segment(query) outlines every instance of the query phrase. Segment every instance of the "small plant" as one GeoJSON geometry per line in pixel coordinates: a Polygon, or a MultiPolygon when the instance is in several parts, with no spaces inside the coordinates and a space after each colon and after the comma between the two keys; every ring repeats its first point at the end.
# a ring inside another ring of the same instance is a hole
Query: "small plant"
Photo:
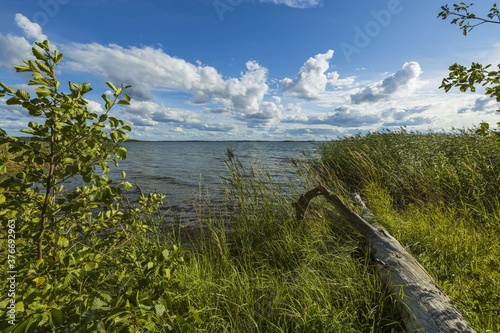
{"type": "MultiPolygon", "coordinates": [[[[182,251],[176,246],[168,246],[150,239],[147,231],[155,231],[143,221],[162,205],[164,196],[158,194],[140,195],[137,205],[129,205],[122,194],[133,186],[124,179],[117,185],[106,176],[112,165],[126,158],[126,149],[120,144],[127,139],[126,132],[131,130],[130,126],[109,114],[114,105],[129,105],[130,97],[124,93],[128,86],[118,87],[107,81],[112,95],[102,94],[105,112],[99,114],[89,111],[85,95],[92,90],[89,83],[80,84],[69,82],[67,92],[61,91],[55,68],[64,58],[57,50],[52,51],[47,40],[33,47],[34,60],[25,60],[23,65],[15,67],[17,71],[30,73],[33,77],[27,84],[34,87],[34,96],[22,89],[15,90],[1,82],[0,96],[8,96],[7,105],[21,105],[34,118],[22,132],[29,135],[29,140],[19,140],[0,132],[0,143],[22,168],[17,174],[3,176],[0,180],[0,217],[4,220],[15,221],[15,257],[9,257],[3,249],[0,261],[2,268],[0,288],[5,291],[8,282],[6,277],[8,257],[10,270],[15,272],[15,297],[8,299],[3,292],[0,299],[0,331],[5,332],[121,332],[125,331],[144,332],[167,331],[179,327],[194,325],[195,315],[183,301],[181,285],[174,274],[183,263],[182,251]],[[7,305],[15,300],[15,318],[6,320],[7,305]],[[72,190],[66,190],[67,183],[77,177],[80,184],[72,190]]],[[[7,159],[3,156],[0,160],[0,172],[5,174],[7,159]]],[[[7,228],[1,228],[2,243],[7,242],[7,228]]]]}

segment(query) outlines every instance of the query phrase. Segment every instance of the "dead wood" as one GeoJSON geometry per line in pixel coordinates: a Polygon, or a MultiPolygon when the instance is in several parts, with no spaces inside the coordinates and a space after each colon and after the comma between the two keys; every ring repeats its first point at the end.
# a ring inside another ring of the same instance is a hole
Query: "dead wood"
{"type": "Polygon", "coordinates": [[[341,199],[322,186],[317,187],[303,194],[295,204],[297,221],[303,221],[307,209],[311,200],[318,196],[322,196],[331,204],[344,220],[367,240],[374,263],[381,280],[391,288],[393,295],[398,301],[398,306],[408,332],[418,332],[469,333],[475,331],[453,304],[450,299],[439,287],[434,280],[426,271],[415,258],[410,255],[396,239],[389,234],[383,227],[370,224],[346,206],[341,199]]]}

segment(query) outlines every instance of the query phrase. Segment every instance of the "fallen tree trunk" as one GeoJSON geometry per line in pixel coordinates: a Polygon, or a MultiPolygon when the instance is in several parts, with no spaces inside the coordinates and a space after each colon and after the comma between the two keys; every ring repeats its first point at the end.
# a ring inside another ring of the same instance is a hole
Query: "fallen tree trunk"
{"type": "Polygon", "coordinates": [[[318,187],[303,194],[295,204],[297,220],[302,221],[311,200],[318,196],[322,196],[335,207],[336,211],[344,218],[347,223],[361,234],[367,241],[370,247],[372,257],[380,277],[385,284],[389,285],[397,301],[407,332],[429,332],[464,333],[475,332],[471,326],[453,304],[450,299],[439,287],[434,280],[418,262],[383,227],[370,224],[351,210],[335,195],[322,186],[318,187]]]}

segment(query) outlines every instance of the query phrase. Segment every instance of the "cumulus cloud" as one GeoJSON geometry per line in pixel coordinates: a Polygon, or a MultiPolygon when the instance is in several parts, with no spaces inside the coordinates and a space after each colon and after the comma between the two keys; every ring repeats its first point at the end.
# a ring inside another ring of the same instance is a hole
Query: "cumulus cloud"
{"type": "Polygon", "coordinates": [[[476,99],[473,104],[462,107],[458,110],[458,113],[475,112],[494,112],[498,109],[500,108],[500,107],[496,102],[495,100],[489,97],[484,97],[484,96],[476,99]]]}
{"type": "Polygon", "coordinates": [[[232,78],[223,83],[220,90],[214,93],[218,101],[228,109],[242,111],[246,113],[252,113],[259,110],[266,94],[268,93],[269,87],[266,82],[268,70],[252,60],[246,63],[247,71],[239,78],[232,78]]]}
{"type": "Polygon", "coordinates": [[[368,102],[376,102],[387,99],[396,94],[406,92],[411,94],[417,86],[418,78],[422,72],[420,66],[417,62],[408,62],[404,64],[402,69],[387,77],[382,81],[368,86],[361,91],[351,95],[351,102],[354,104],[358,104],[368,102]]]}
{"type": "MultiPolygon", "coordinates": [[[[14,65],[22,63],[22,60],[31,57],[31,43],[26,38],[9,34],[8,35],[0,34],[0,67],[12,69],[14,65]]],[[[19,13],[15,15],[15,21],[18,27],[23,30],[27,38],[32,38],[38,41],[48,39],[46,35],[42,33],[42,29],[39,24],[31,22],[28,18],[19,13]]]]}
{"type": "Polygon", "coordinates": [[[327,73],[328,83],[331,86],[335,88],[349,88],[353,87],[357,85],[356,81],[356,77],[352,76],[340,79],[340,74],[337,72],[330,72],[332,73],[327,73]]]}
{"type": "Polygon", "coordinates": [[[423,114],[426,111],[431,109],[433,107],[430,105],[424,105],[420,106],[415,106],[407,108],[399,108],[395,107],[389,108],[383,111],[381,115],[381,118],[384,122],[382,126],[385,127],[394,127],[409,126],[416,127],[424,125],[430,125],[433,121],[434,118],[423,114]]]}
{"type": "Polygon", "coordinates": [[[32,22],[26,17],[23,15],[19,13],[18,12],[15,16],[15,21],[18,27],[22,29],[28,38],[32,38],[36,40],[37,41],[43,41],[48,39],[47,35],[44,34],[40,25],[36,23],[32,22]]]}
{"type": "Polygon", "coordinates": [[[301,98],[310,100],[319,98],[320,94],[324,92],[329,79],[325,73],[329,68],[329,61],[332,59],[334,51],[329,49],[326,54],[318,54],[315,56],[308,59],[305,64],[301,67],[297,76],[295,79],[285,78],[279,82],[280,86],[284,93],[301,98]]]}
{"type": "Polygon", "coordinates": [[[210,103],[219,105],[218,112],[227,112],[239,117],[240,113],[251,115],[264,112],[269,106],[268,102],[264,103],[264,99],[269,90],[267,83],[268,70],[254,61],[247,61],[246,70],[240,77],[226,79],[213,67],[205,66],[200,63],[194,64],[167,54],[160,49],[149,47],[132,47],[126,48],[118,45],[80,44],[75,44],[63,46],[64,53],[70,60],[66,65],[69,69],[103,76],[115,82],[132,85],[131,93],[133,97],[144,101],[151,100],[151,88],[162,88],[178,90],[189,93],[193,96],[192,103],[197,104],[203,104],[210,103]]]}
{"type": "Polygon", "coordinates": [[[184,60],[165,54],[162,50],[149,47],[134,47],[126,48],[113,44],[106,46],[97,43],[85,44],[75,43],[61,47],[69,60],[65,65],[72,70],[86,72],[106,77],[118,83],[131,84],[134,97],[144,100],[151,99],[150,87],[160,87],[177,89],[195,94],[197,101],[201,100],[204,95],[219,90],[224,81],[218,72],[213,67],[196,65],[189,63],[184,60]]]}
{"type": "Polygon", "coordinates": [[[322,0],[259,0],[259,2],[264,3],[271,3],[279,5],[285,5],[294,8],[302,8],[300,9],[307,8],[316,7],[322,3],[322,0]]]}
{"type": "Polygon", "coordinates": [[[282,120],[282,122],[309,125],[328,125],[338,127],[357,127],[370,126],[378,124],[381,122],[381,116],[378,114],[370,114],[360,109],[349,106],[339,106],[333,113],[326,115],[315,115],[304,117],[295,117],[282,120]]]}
{"type": "Polygon", "coordinates": [[[217,123],[210,123],[200,117],[199,113],[191,111],[171,108],[165,106],[151,101],[132,101],[126,111],[131,115],[127,118],[136,126],[154,126],[164,122],[176,126],[176,128],[185,129],[194,129],[202,131],[221,132],[228,132],[234,130],[234,126],[217,123]]]}
{"type": "Polygon", "coordinates": [[[31,45],[25,38],[11,35],[6,35],[0,34],[0,66],[8,69],[12,69],[14,65],[22,63],[22,59],[28,58],[31,54],[31,45]]]}
{"type": "Polygon", "coordinates": [[[91,100],[86,100],[87,102],[87,109],[91,112],[98,113],[96,114],[101,114],[105,112],[101,104],[95,101],[91,100]]]}
{"type": "Polygon", "coordinates": [[[252,128],[264,127],[273,122],[274,121],[278,121],[282,118],[284,111],[284,107],[281,103],[281,99],[278,97],[274,97],[274,101],[266,101],[262,102],[258,111],[250,113],[241,114],[241,120],[247,122],[248,126],[252,128]]]}

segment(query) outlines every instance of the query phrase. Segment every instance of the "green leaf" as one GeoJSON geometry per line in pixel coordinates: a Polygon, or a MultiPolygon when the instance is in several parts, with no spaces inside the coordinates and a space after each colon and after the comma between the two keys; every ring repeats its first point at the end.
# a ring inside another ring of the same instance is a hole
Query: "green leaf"
{"type": "Polygon", "coordinates": [[[63,237],[59,237],[57,243],[58,246],[67,247],[69,246],[69,240],[67,238],[63,237]]]}
{"type": "Polygon", "coordinates": [[[109,117],[109,119],[108,119],[110,124],[112,128],[116,128],[118,125],[118,120],[114,117],[109,117]]]}
{"type": "Polygon", "coordinates": [[[102,94],[101,96],[105,102],[105,109],[108,110],[112,107],[112,102],[109,97],[105,94],[102,94]]]}
{"type": "Polygon", "coordinates": [[[110,136],[113,141],[114,142],[118,142],[119,138],[118,133],[114,132],[112,132],[111,131],[110,136]]]}
{"type": "Polygon", "coordinates": [[[109,88],[115,92],[117,91],[117,89],[112,82],[108,81],[106,83],[109,88]]]}
{"type": "Polygon", "coordinates": [[[33,55],[39,60],[45,61],[47,60],[47,56],[40,50],[37,48],[33,47],[32,50],[33,55]]]}
{"type": "Polygon", "coordinates": [[[21,99],[26,101],[30,99],[30,96],[28,92],[24,90],[20,89],[16,91],[15,95],[21,99]]]}
{"type": "Polygon", "coordinates": [[[48,75],[52,75],[52,68],[46,65],[44,62],[37,60],[36,63],[39,69],[44,72],[48,74],[48,75]]]}
{"type": "Polygon", "coordinates": [[[106,333],[106,331],[104,323],[101,321],[99,321],[97,327],[97,331],[100,333],[106,333]]]}
{"type": "Polygon", "coordinates": [[[21,102],[18,97],[13,97],[9,99],[5,102],[6,104],[7,105],[17,105],[21,104],[21,102]]]}
{"type": "Polygon", "coordinates": [[[20,301],[15,304],[15,308],[16,312],[24,312],[25,310],[24,304],[23,301],[20,301]]]}
{"type": "Polygon", "coordinates": [[[43,285],[46,281],[46,279],[47,278],[39,276],[41,277],[37,277],[32,280],[35,284],[37,286],[43,285]]]}
{"type": "Polygon", "coordinates": [[[134,186],[129,182],[124,182],[123,184],[125,188],[126,191],[130,191],[130,189],[134,186]]]}
{"type": "Polygon", "coordinates": [[[50,90],[44,87],[37,87],[35,90],[37,95],[40,97],[44,97],[52,95],[53,92],[50,90]]]}
{"type": "Polygon", "coordinates": [[[63,312],[59,309],[54,309],[51,314],[52,322],[54,326],[55,327],[59,327],[63,325],[64,323],[64,317],[63,312]]]}
{"type": "Polygon", "coordinates": [[[64,57],[64,55],[63,54],[59,54],[55,57],[54,61],[56,65],[60,63],[60,62],[64,57]]]}
{"type": "Polygon", "coordinates": [[[87,263],[84,267],[85,272],[86,271],[90,271],[93,270],[98,267],[98,264],[95,262],[91,262],[87,263]]]}
{"type": "Polygon", "coordinates": [[[155,307],[155,311],[157,316],[161,316],[165,313],[165,309],[166,310],[164,305],[160,304],[156,304],[155,307]]]}
{"type": "Polygon", "coordinates": [[[48,52],[50,51],[50,44],[48,40],[44,40],[43,42],[36,42],[35,44],[44,50],[48,52]]]}
{"type": "Polygon", "coordinates": [[[17,73],[18,72],[26,72],[31,71],[31,68],[27,66],[16,65],[15,68],[17,73]]]}
{"type": "Polygon", "coordinates": [[[1,87],[6,91],[10,93],[14,93],[14,90],[10,87],[5,84],[6,83],[0,82],[0,87],[1,87]]]}

